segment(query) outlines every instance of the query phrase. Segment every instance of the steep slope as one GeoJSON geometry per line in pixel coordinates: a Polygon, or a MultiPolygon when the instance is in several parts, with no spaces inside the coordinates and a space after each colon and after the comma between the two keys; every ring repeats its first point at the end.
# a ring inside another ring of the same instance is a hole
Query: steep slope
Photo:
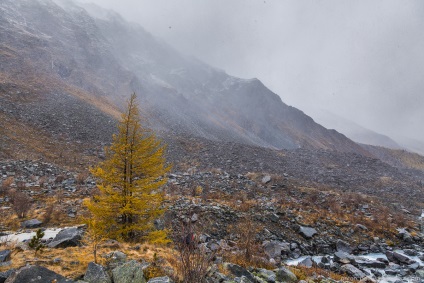
{"type": "Polygon", "coordinates": [[[1,108],[3,115],[10,115],[13,107],[19,107],[22,120],[32,126],[44,128],[51,134],[73,132],[65,138],[75,141],[94,139],[101,142],[107,140],[106,135],[113,131],[113,125],[106,125],[117,116],[125,98],[132,91],[139,93],[144,113],[150,120],[151,126],[164,133],[193,135],[213,140],[231,141],[274,148],[315,148],[368,154],[364,149],[336,131],[330,131],[317,124],[309,117],[297,109],[286,105],[257,79],[246,80],[232,77],[195,59],[184,56],[148,33],[140,26],[126,22],[118,15],[93,6],[86,9],[69,1],[33,0],[5,0],[0,3],[0,98],[11,102],[25,94],[27,98],[17,106],[12,103],[2,103],[1,108]],[[55,101],[54,95],[60,97],[54,107],[47,107],[38,112],[32,110],[30,119],[25,119],[24,112],[45,101],[55,101]],[[70,114],[56,115],[70,110],[66,103],[80,104],[70,114]],[[73,115],[80,116],[71,128],[65,126],[73,115]],[[108,114],[101,119],[97,117],[99,110],[108,114]],[[74,97],[75,101],[67,100],[68,95],[74,97]],[[91,111],[79,111],[80,107],[91,111]],[[94,130],[91,134],[87,127],[94,130]],[[84,123],[92,123],[90,127],[84,123]]]}

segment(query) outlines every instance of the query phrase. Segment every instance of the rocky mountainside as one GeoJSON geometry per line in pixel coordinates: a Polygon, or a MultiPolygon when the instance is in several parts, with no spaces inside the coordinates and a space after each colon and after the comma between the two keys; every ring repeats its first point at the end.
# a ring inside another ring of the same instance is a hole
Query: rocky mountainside
{"type": "MultiPolygon", "coordinates": [[[[74,141],[105,142],[113,127],[111,121],[118,116],[125,98],[133,91],[139,94],[145,116],[149,118],[151,126],[160,131],[175,135],[182,134],[220,141],[230,141],[275,148],[294,148],[327,149],[368,154],[364,149],[336,131],[330,131],[319,125],[302,112],[283,103],[279,97],[268,89],[257,79],[248,80],[236,78],[196,60],[180,54],[147,32],[142,27],[125,21],[117,14],[92,6],[79,6],[70,1],[32,0],[4,0],[0,4],[0,114],[7,119],[14,119],[46,137],[59,135],[66,140],[74,141]]],[[[11,146],[5,135],[2,139],[3,147],[11,146]]],[[[16,132],[12,139],[23,139],[16,132]]]]}

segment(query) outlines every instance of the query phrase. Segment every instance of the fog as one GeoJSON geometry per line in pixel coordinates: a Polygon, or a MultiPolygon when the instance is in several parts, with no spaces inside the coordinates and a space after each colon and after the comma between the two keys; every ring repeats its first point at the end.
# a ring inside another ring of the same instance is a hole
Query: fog
{"type": "Polygon", "coordinates": [[[424,140],[424,110],[424,1],[394,1],[390,0],[370,1],[353,1],[335,0],[331,1],[233,0],[87,0],[120,13],[124,18],[140,24],[154,35],[163,39],[183,53],[192,55],[232,75],[244,78],[259,78],[286,103],[302,110],[313,117],[316,109],[324,109],[355,122],[365,127],[390,136],[405,136],[416,139],[424,140]]]}

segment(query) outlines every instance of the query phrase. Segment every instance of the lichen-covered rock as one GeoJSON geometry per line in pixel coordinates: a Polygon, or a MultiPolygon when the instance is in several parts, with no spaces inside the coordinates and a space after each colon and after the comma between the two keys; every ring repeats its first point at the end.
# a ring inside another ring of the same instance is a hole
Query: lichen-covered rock
{"type": "Polygon", "coordinates": [[[298,280],[295,274],[291,272],[288,268],[284,267],[281,267],[275,270],[276,277],[276,281],[280,281],[289,283],[293,283],[298,281],[298,280]]]}
{"type": "Polygon", "coordinates": [[[146,283],[146,279],[145,281],[144,275],[141,264],[134,260],[131,260],[117,267],[112,270],[113,280],[114,283],[146,283]]]}
{"type": "Polygon", "coordinates": [[[257,276],[262,279],[264,279],[265,282],[275,282],[276,280],[276,276],[274,272],[270,270],[260,268],[260,269],[257,270],[257,276]]]}
{"type": "Polygon", "coordinates": [[[111,279],[105,270],[103,266],[100,265],[93,262],[90,262],[87,269],[83,280],[89,283],[112,283],[111,279]]]}

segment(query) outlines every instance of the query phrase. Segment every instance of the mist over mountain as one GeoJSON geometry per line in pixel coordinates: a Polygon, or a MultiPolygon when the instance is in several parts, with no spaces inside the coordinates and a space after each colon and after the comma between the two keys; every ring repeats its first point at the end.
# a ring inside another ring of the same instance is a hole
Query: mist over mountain
{"type": "MultiPolygon", "coordinates": [[[[135,91],[139,95],[142,110],[153,128],[166,133],[192,135],[213,140],[230,141],[275,148],[317,148],[367,154],[360,146],[335,131],[330,131],[319,125],[301,111],[282,102],[279,96],[272,92],[257,79],[241,79],[231,76],[196,59],[181,54],[165,43],[147,32],[139,25],[127,22],[117,14],[92,5],[80,6],[71,1],[29,0],[6,0],[1,3],[1,74],[3,81],[2,99],[9,101],[23,96],[22,91],[18,93],[8,92],[10,88],[25,89],[29,99],[17,108],[48,99],[53,93],[61,97],[69,94],[117,118],[117,111],[131,92],[135,91]],[[38,92],[39,98],[32,97],[38,92]]],[[[35,115],[27,122],[49,128],[53,125],[53,132],[60,132],[60,122],[55,127],[55,119],[43,120],[40,116],[58,117],[47,108],[39,116],[35,115]]],[[[83,137],[92,130],[82,129],[83,137]]],[[[52,109],[59,112],[64,104],[52,109]]],[[[90,126],[77,123],[81,128],[90,126]]],[[[9,113],[7,108],[2,112],[9,113]]]]}
{"type": "Polygon", "coordinates": [[[320,124],[330,129],[334,129],[344,134],[349,138],[355,142],[365,144],[384,147],[392,149],[402,149],[403,147],[399,145],[396,141],[391,138],[387,136],[368,129],[354,122],[339,116],[335,114],[324,110],[319,111],[314,111],[313,116],[316,121],[320,124]]]}

